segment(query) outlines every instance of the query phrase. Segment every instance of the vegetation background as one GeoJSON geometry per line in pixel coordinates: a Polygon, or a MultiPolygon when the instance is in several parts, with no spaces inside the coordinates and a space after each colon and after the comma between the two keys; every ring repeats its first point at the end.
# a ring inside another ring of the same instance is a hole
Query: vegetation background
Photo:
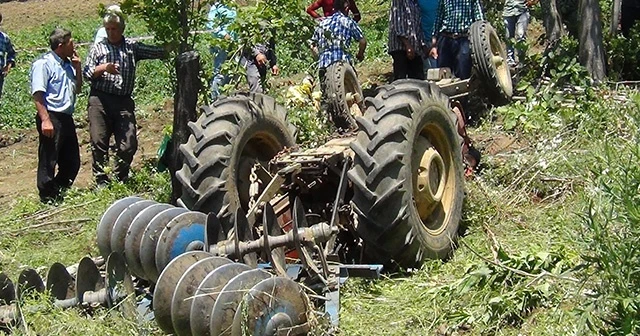
{"type": "MultiPolygon", "coordinates": [[[[578,46],[574,37],[568,35],[549,49],[541,37],[543,11],[536,7],[526,47],[529,51],[517,76],[519,99],[506,107],[483,109],[483,120],[468,131],[484,155],[482,171],[467,183],[461,244],[451,260],[429,262],[413,273],[388,274],[380,281],[350,279],[342,296],[340,335],[567,335],[594,334],[637,335],[640,318],[640,264],[638,250],[640,241],[640,97],[635,89],[609,82],[595,86],[577,60],[578,46]]],[[[45,51],[46,37],[54,26],[71,28],[75,41],[91,41],[100,23],[96,0],[84,1],[82,5],[72,0],[33,1],[1,3],[5,29],[19,51],[17,66],[7,78],[0,108],[0,204],[4,210],[0,215],[0,270],[14,279],[24,267],[34,267],[43,274],[53,262],[74,263],[86,255],[97,255],[94,230],[104,210],[117,199],[134,194],[165,203],[170,197],[169,175],[156,169],[155,149],[162,139],[162,128],[170,123],[174,82],[171,62],[140,62],[135,93],[141,137],[147,150],[138,156],[133,178],[127,183],[96,190],[91,184],[85,113],[88,86],[79,98],[76,119],[81,137],[84,179],[68,192],[63,203],[53,206],[40,204],[35,193],[34,153],[38,145],[33,129],[33,107],[28,90],[29,63],[45,51]],[[19,14],[30,4],[29,18],[19,14]],[[68,1],[73,10],[63,11],[68,1]]],[[[237,25],[256,28],[271,15],[282,13],[277,50],[283,75],[271,81],[270,93],[283,103],[286,89],[314,68],[312,58],[303,43],[310,34],[304,0],[263,2],[276,6],[258,13],[255,6],[241,7],[246,16],[237,25]]],[[[26,313],[24,321],[13,333],[19,335],[161,335],[154,322],[126,320],[117,310],[99,310],[89,317],[77,310],[49,309],[35,313],[26,313]]],[[[388,1],[358,0],[363,15],[362,26],[369,43],[365,60],[355,66],[365,89],[372,89],[389,81],[390,58],[386,53],[388,1]]],[[[638,79],[639,35],[637,29],[630,39],[607,35],[605,42],[610,80],[638,79]]],[[[301,131],[298,140],[313,147],[331,133],[324,117],[307,108],[293,108],[288,111],[301,131]]],[[[127,25],[126,36],[146,36],[152,34],[143,14],[131,14],[127,25]]],[[[204,85],[211,75],[209,46],[216,42],[204,36],[193,44],[202,57],[204,85]]],[[[489,20],[501,31],[501,1],[484,1],[489,20]]],[[[578,0],[557,1],[569,27],[578,21],[571,14],[578,0]]],[[[602,0],[604,27],[612,1],[602,0]]],[[[84,58],[88,44],[77,47],[84,58]]],[[[202,103],[208,103],[203,90],[202,103]]]]}

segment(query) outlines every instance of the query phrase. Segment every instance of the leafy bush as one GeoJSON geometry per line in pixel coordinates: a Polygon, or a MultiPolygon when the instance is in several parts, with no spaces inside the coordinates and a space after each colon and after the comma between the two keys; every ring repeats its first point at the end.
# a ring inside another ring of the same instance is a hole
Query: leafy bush
{"type": "Polygon", "coordinates": [[[640,254],[637,250],[640,246],[640,163],[640,135],[637,126],[640,121],[640,96],[635,96],[633,108],[627,110],[626,118],[621,121],[622,133],[602,140],[604,151],[596,155],[597,162],[591,169],[591,189],[588,197],[591,205],[584,217],[585,229],[583,233],[586,253],[584,259],[591,265],[590,276],[584,281],[588,289],[586,302],[581,308],[582,316],[586,326],[591,330],[610,335],[628,335],[640,333],[640,254]]]}

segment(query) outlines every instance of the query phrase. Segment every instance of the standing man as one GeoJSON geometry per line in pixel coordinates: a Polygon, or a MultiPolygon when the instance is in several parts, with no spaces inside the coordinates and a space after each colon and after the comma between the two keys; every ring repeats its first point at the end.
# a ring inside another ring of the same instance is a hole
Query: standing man
{"type": "Polygon", "coordinates": [[[394,80],[408,78],[424,80],[423,58],[426,54],[427,49],[424,39],[424,34],[421,27],[420,14],[420,9],[416,0],[392,0],[389,21],[389,33],[388,50],[393,59],[393,66],[394,80]]]}
{"type": "MultiPolygon", "coordinates": [[[[15,57],[16,53],[9,37],[6,33],[0,31],[0,68],[2,69],[0,75],[0,96],[1,98],[5,78],[8,74],[11,69],[15,66],[15,57]]],[[[2,21],[2,14],[0,14],[0,24],[2,21]]]]}
{"type": "Polygon", "coordinates": [[[31,91],[37,111],[36,120],[36,125],[39,135],[37,182],[41,202],[50,202],[59,197],[61,190],[70,187],[74,181],[80,168],[79,148],[73,116],[76,96],[81,90],[82,85],[81,64],[80,59],[75,50],[70,31],[57,28],[49,36],[51,51],[41,57],[32,64],[30,75],[31,91]],[[56,164],[59,169],[55,174],[56,164]]]}
{"type": "MultiPolygon", "coordinates": [[[[530,17],[529,8],[537,3],[537,0],[506,0],[504,7],[503,14],[504,23],[506,28],[507,46],[507,62],[510,67],[515,67],[516,63],[516,56],[514,50],[514,45],[513,38],[517,43],[525,40],[530,17]]],[[[522,51],[518,50],[518,54],[517,56],[519,61],[523,59],[522,51]]]]}
{"type": "MultiPolygon", "coordinates": [[[[438,9],[439,4],[439,0],[418,0],[418,4],[420,8],[421,12],[421,27],[424,34],[424,39],[425,43],[429,43],[432,41],[433,31],[435,21],[438,9]]],[[[436,68],[437,66],[437,60],[431,55],[428,52],[423,59],[425,69],[436,68]]]]}
{"type": "Polygon", "coordinates": [[[438,60],[438,67],[446,67],[450,68],[455,76],[460,79],[466,79],[470,78],[472,66],[470,51],[470,47],[468,35],[471,24],[476,21],[484,20],[484,14],[479,0],[440,0],[439,7],[434,28],[434,35],[431,54],[436,56],[438,60]]]}
{"type": "MultiPolygon", "coordinates": [[[[358,52],[355,58],[361,61],[364,59],[364,54],[367,43],[362,31],[358,24],[352,19],[347,16],[348,10],[348,5],[347,0],[334,0],[333,4],[336,10],[331,16],[320,22],[313,35],[311,40],[313,53],[318,56],[319,77],[321,85],[324,85],[327,68],[333,64],[339,62],[344,62],[352,64],[353,60],[348,50],[352,40],[358,41],[359,45],[358,52]]],[[[322,87],[321,89],[323,96],[323,104],[327,102],[326,92],[326,88],[322,87]]]]}
{"type": "Polygon", "coordinates": [[[90,51],[83,72],[86,79],[91,82],[91,88],[88,104],[88,112],[93,160],[93,172],[98,186],[110,182],[103,168],[108,164],[109,141],[112,135],[115,137],[117,162],[115,172],[119,181],[123,182],[128,179],[130,166],[137,148],[136,121],[134,113],[135,105],[131,96],[134,86],[136,64],[138,60],[166,58],[166,51],[161,47],[147,45],[124,38],[125,21],[122,16],[114,13],[107,13],[103,19],[103,23],[108,37],[94,45],[90,51]]]}
{"type": "Polygon", "coordinates": [[[277,64],[277,59],[275,51],[275,41],[272,37],[269,42],[270,43],[256,45],[251,48],[244,51],[241,56],[240,63],[245,69],[247,82],[248,82],[250,92],[263,93],[265,90],[267,70],[270,69],[273,76],[277,76],[279,73],[279,68],[277,64]]]}
{"type": "MultiPolygon", "coordinates": [[[[220,2],[215,2],[211,7],[208,14],[207,28],[211,30],[213,37],[220,41],[232,39],[230,32],[228,30],[229,25],[235,20],[237,14],[235,10],[231,9],[220,2]]],[[[213,74],[211,82],[211,97],[212,101],[216,100],[220,93],[219,87],[228,83],[228,77],[221,73],[222,64],[227,60],[227,52],[223,46],[215,45],[209,49],[213,56],[213,74]]]]}
{"type": "MultiPolygon", "coordinates": [[[[335,12],[342,9],[337,10],[333,0],[316,0],[306,8],[307,13],[317,20],[322,20],[329,17],[335,12]],[[322,17],[316,12],[318,8],[322,8],[324,17],[322,17]]],[[[348,16],[349,11],[353,12],[353,20],[358,23],[361,19],[361,15],[356,5],[355,0],[346,0],[347,11],[344,15],[348,16]]]]}

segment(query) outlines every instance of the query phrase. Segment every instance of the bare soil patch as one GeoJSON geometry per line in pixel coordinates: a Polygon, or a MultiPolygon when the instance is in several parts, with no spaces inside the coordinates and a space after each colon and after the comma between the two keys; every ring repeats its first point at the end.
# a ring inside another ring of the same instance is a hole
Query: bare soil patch
{"type": "Polygon", "coordinates": [[[3,16],[2,27],[8,31],[17,31],[29,27],[38,26],[44,22],[55,18],[64,20],[65,19],[81,18],[90,15],[96,16],[97,12],[98,4],[103,3],[109,5],[117,1],[91,0],[30,0],[28,1],[14,1],[0,4],[0,12],[3,16]]]}
{"type": "MultiPolygon", "coordinates": [[[[0,146],[0,205],[10,205],[19,196],[32,196],[37,198],[36,177],[37,167],[38,135],[34,124],[34,129],[20,132],[22,134],[15,134],[21,141],[8,142],[7,146],[0,146]]],[[[138,118],[138,136],[139,146],[133,163],[133,167],[139,166],[142,161],[155,157],[163,136],[162,130],[164,125],[172,123],[172,112],[167,109],[160,113],[155,113],[151,118],[138,118]]],[[[75,187],[84,188],[92,187],[94,183],[91,168],[91,152],[89,137],[88,125],[84,124],[77,129],[78,138],[80,146],[81,168],[74,184],[75,187]]]]}

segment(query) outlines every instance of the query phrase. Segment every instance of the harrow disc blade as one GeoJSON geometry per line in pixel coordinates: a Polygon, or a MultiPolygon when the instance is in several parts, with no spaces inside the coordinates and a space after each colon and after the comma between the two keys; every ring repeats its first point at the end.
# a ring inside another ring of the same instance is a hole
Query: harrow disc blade
{"type": "Polygon", "coordinates": [[[257,267],[257,256],[255,252],[245,254],[241,256],[240,249],[240,242],[249,242],[253,240],[253,228],[246,217],[244,210],[239,206],[235,213],[234,239],[235,249],[235,256],[236,260],[243,262],[252,267],[257,267]]]}
{"type": "Polygon", "coordinates": [[[159,237],[156,249],[156,266],[158,270],[163,270],[171,260],[186,252],[189,245],[198,241],[204,243],[206,216],[204,213],[192,211],[178,215],[169,222],[159,237]]]}
{"type": "Polygon", "coordinates": [[[188,268],[200,260],[211,257],[211,254],[201,251],[191,251],[183,254],[172,260],[162,272],[159,277],[154,291],[153,300],[153,308],[156,321],[161,329],[166,333],[173,333],[173,327],[171,319],[171,304],[174,291],[180,279],[188,268]]]}
{"type": "Polygon", "coordinates": [[[18,286],[17,296],[18,300],[35,292],[40,293],[44,292],[45,286],[43,280],[39,275],[34,269],[24,269],[20,274],[18,280],[18,286]]]}
{"type": "Polygon", "coordinates": [[[119,252],[112,252],[109,256],[106,263],[106,277],[105,281],[107,292],[107,306],[111,308],[118,305],[125,316],[131,317],[135,316],[136,310],[136,303],[134,286],[124,258],[119,252]]]}
{"type": "Polygon", "coordinates": [[[227,239],[226,234],[221,222],[214,213],[208,213],[207,217],[205,229],[205,251],[209,252],[209,248],[213,245],[220,241],[227,239]]]}
{"type": "Polygon", "coordinates": [[[132,274],[140,278],[146,279],[140,258],[140,248],[143,234],[150,221],[159,213],[167,209],[172,208],[172,206],[168,204],[154,204],[142,210],[132,221],[125,238],[124,251],[124,255],[126,259],[127,265],[132,274]]]}
{"type": "Polygon", "coordinates": [[[110,243],[111,251],[112,252],[124,253],[125,243],[125,237],[132,222],[139,213],[151,205],[158,204],[154,201],[148,200],[143,200],[134,203],[127,207],[117,218],[112,230],[110,243]]]}
{"type": "Polygon", "coordinates": [[[199,285],[208,274],[221,266],[232,263],[230,259],[219,257],[210,257],[197,262],[187,269],[178,282],[172,297],[171,308],[171,317],[174,330],[178,336],[191,336],[190,317],[190,310],[195,292],[199,285]]]}
{"type": "Polygon", "coordinates": [[[307,322],[307,318],[309,311],[309,301],[302,287],[290,279],[282,277],[274,277],[262,281],[254,286],[244,297],[235,314],[232,329],[232,335],[251,335],[255,336],[278,335],[294,335],[305,334],[309,329],[307,322]]]}
{"type": "Polygon", "coordinates": [[[96,265],[92,259],[88,257],[83,257],[78,266],[77,272],[76,283],[76,289],[75,291],[77,302],[80,303],[84,302],[83,298],[85,293],[91,291],[96,291],[103,287],[101,280],[102,279],[99,271],[96,265]]]}
{"type": "Polygon", "coordinates": [[[64,265],[60,263],[54,263],[49,270],[47,274],[46,287],[47,290],[53,298],[59,300],[63,300],[75,297],[75,294],[73,286],[74,282],[73,277],[69,273],[64,265]]]}
{"type": "Polygon", "coordinates": [[[274,237],[283,235],[284,233],[277,220],[277,217],[271,204],[267,202],[264,207],[264,214],[263,216],[267,233],[263,237],[264,240],[265,254],[269,260],[274,271],[278,276],[286,276],[286,270],[285,247],[273,248],[270,247],[269,236],[274,237]]]}
{"type": "Polygon", "coordinates": [[[16,293],[14,285],[12,281],[5,274],[0,272],[0,306],[4,305],[8,305],[15,301],[16,297],[16,293]]]}
{"type": "Polygon", "coordinates": [[[245,293],[255,285],[261,281],[273,276],[269,273],[260,269],[254,269],[241,273],[233,278],[223,287],[216,300],[211,314],[210,325],[210,336],[227,335],[231,335],[231,329],[236,311],[245,293]]]}
{"type": "Polygon", "coordinates": [[[97,228],[97,243],[100,254],[106,259],[111,251],[111,233],[116,220],[119,216],[129,205],[142,200],[142,198],[136,197],[126,197],[115,202],[107,209],[101,218],[97,228]]]}
{"type": "Polygon", "coordinates": [[[157,282],[162,269],[159,270],[156,266],[156,251],[157,243],[161,233],[169,222],[180,214],[188,212],[188,210],[183,208],[170,208],[161,212],[151,219],[144,231],[139,250],[140,260],[144,274],[148,281],[157,282]]]}
{"type": "Polygon", "coordinates": [[[195,335],[210,336],[210,319],[214,305],[222,289],[232,278],[245,271],[251,270],[250,266],[240,263],[231,263],[217,268],[208,274],[200,284],[194,294],[194,298],[191,307],[190,318],[191,334],[195,335]]]}

